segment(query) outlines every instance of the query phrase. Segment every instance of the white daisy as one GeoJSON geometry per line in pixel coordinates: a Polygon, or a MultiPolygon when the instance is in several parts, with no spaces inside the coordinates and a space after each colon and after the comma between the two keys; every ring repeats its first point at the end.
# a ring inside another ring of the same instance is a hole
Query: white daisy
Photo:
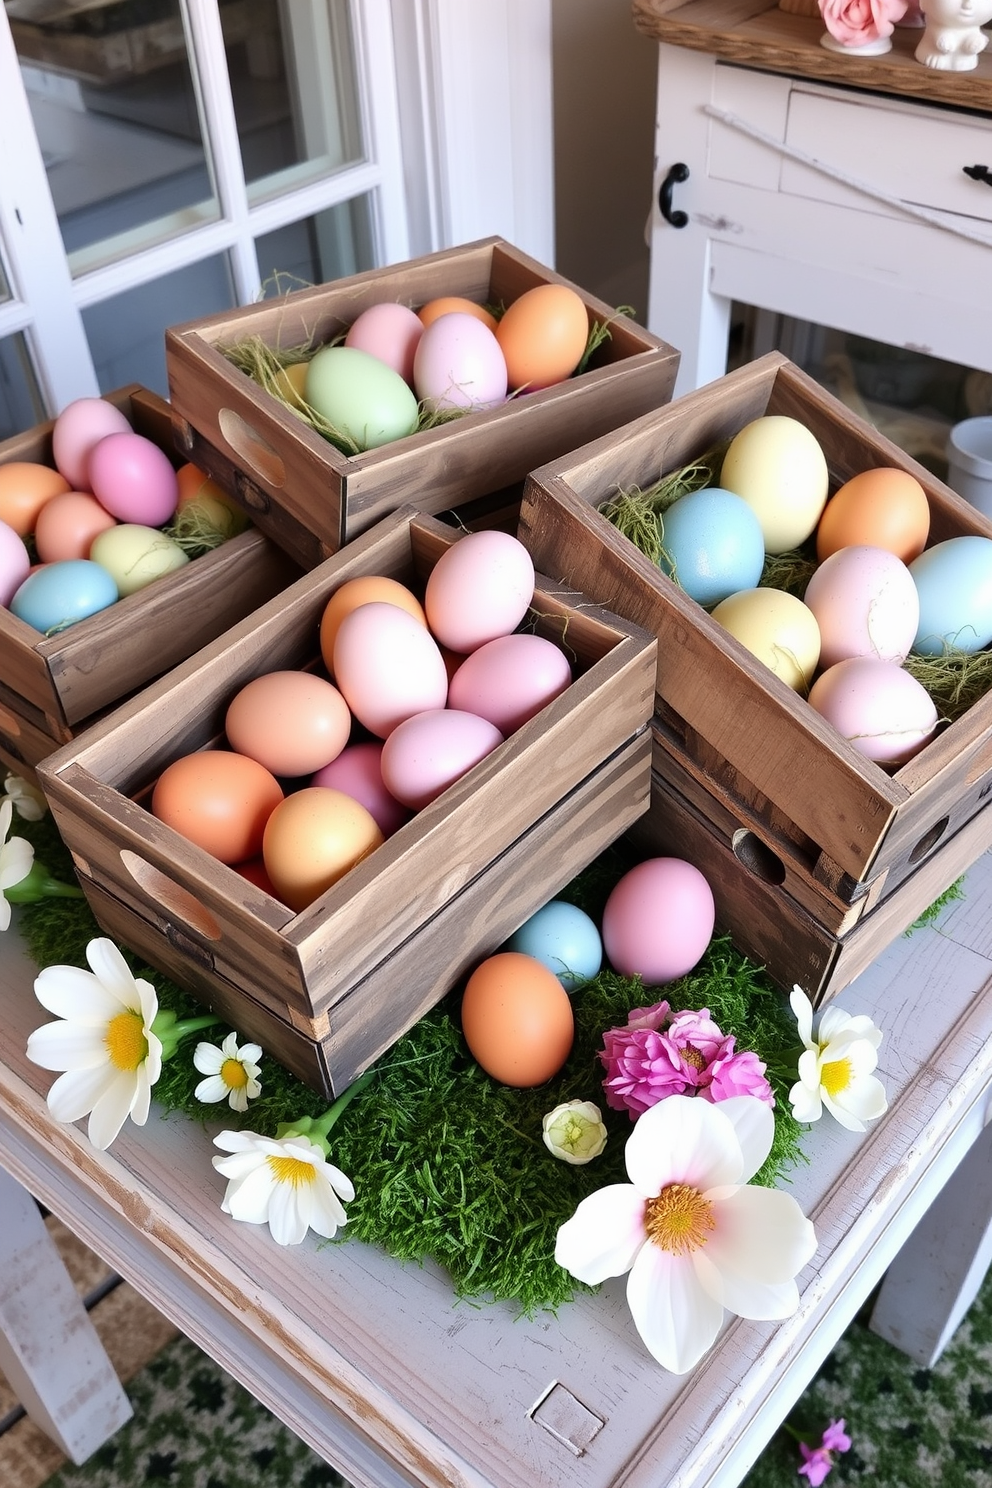
{"type": "Polygon", "coordinates": [[[325,1238],[332,1238],[347,1219],[341,1200],[354,1199],[354,1187],[346,1175],[326,1160],[324,1147],[304,1135],[289,1135],[277,1140],[253,1133],[226,1131],[214,1138],[214,1144],[232,1155],[212,1158],[213,1165],[228,1181],[221,1208],[236,1220],[256,1224],[267,1223],[273,1240],[280,1245],[300,1244],[310,1228],[325,1238]]]}
{"type": "Polygon", "coordinates": [[[90,940],[85,952],[91,971],[67,965],[46,967],[35,980],[34,989],[39,1002],[60,1020],[35,1030],[28,1039],[27,1056],[43,1068],[64,1071],[48,1091],[48,1107],[57,1121],[74,1122],[89,1113],[88,1136],[98,1149],[107,1149],[128,1117],[141,1126],[148,1117],[151,1089],[161,1073],[162,1043],[151,1027],[158,1011],[156,992],[148,981],[133,977],[119,949],[106,937],[90,940]]]}
{"type": "Polygon", "coordinates": [[[4,782],[4,791],[22,819],[34,822],[41,820],[48,809],[47,799],[41,789],[23,777],[9,773],[4,782]]]}
{"type": "Polygon", "coordinates": [[[219,1047],[208,1042],[199,1042],[193,1054],[194,1067],[207,1077],[195,1087],[194,1095],[203,1103],[218,1103],[227,1099],[231,1108],[240,1113],[246,1112],[250,1100],[255,1099],[261,1093],[261,1084],[258,1078],[260,1067],[257,1062],[263,1056],[261,1047],[251,1042],[239,1047],[236,1033],[231,1032],[219,1047]]]}
{"type": "Polygon", "coordinates": [[[883,1115],[888,1108],[884,1086],[874,1075],[882,1033],[867,1015],[852,1016],[831,1005],[820,1018],[815,1037],[812,1029],[813,1015],[811,1003],[801,988],[795,985],[789,998],[804,1050],[798,1061],[799,1081],[790,1089],[789,1098],[796,1119],[804,1123],[819,1120],[824,1106],[846,1129],[862,1132],[866,1129],[865,1123],[883,1115]]]}
{"type": "Polygon", "coordinates": [[[13,802],[5,797],[0,804],[0,933],[8,928],[11,917],[11,909],[6,897],[6,891],[18,884],[30,874],[34,861],[34,849],[26,840],[18,837],[8,838],[13,812],[13,802]]]}

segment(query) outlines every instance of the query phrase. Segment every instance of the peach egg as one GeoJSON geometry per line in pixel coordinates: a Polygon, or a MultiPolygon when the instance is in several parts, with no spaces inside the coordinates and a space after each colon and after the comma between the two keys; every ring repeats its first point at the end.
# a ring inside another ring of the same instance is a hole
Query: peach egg
{"type": "Polygon", "coordinates": [[[426,627],[427,623],[423,607],[411,591],[397,580],[384,576],[367,575],[354,578],[343,583],[328,600],[321,617],[319,637],[321,654],[328,671],[332,673],[333,651],[337,632],[344,617],[363,604],[377,601],[397,605],[426,627]]]}
{"type": "Polygon", "coordinates": [[[817,559],[821,563],[841,547],[868,546],[887,549],[908,564],[924,550],[929,533],[930,511],[928,499],[920,482],[908,472],[896,468],[881,467],[860,472],[842,485],[828,501],[820,518],[816,534],[817,559]]]}
{"type": "Polygon", "coordinates": [[[456,296],[442,296],[427,302],[417,313],[424,329],[443,315],[453,313],[462,313],[473,315],[494,332],[498,323],[496,317],[482,306],[467,298],[456,296]]]}
{"type": "Polygon", "coordinates": [[[302,670],[278,670],[258,676],[240,688],[229,704],[225,718],[225,729],[229,743],[237,751],[259,761],[276,776],[297,777],[313,774],[336,758],[347,744],[352,724],[351,714],[341,692],[324,678],[302,670]]]}
{"type": "Polygon", "coordinates": [[[154,787],[151,800],[151,811],[159,820],[226,864],[237,863],[260,856],[265,826],[272,811],[283,798],[283,790],[270,771],[255,760],[228,750],[205,750],[178,758],[163,770],[154,787]]]}
{"type": "Polygon", "coordinates": [[[62,492],[45,503],[38,515],[35,527],[35,546],[39,558],[45,562],[89,557],[92,543],[100,533],[116,525],[116,520],[89,492],[62,492]]]}
{"type": "Polygon", "coordinates": [[[509,388],[535,390],[561,382],[573,373],[583,356],[589,335],[588,313],[581,296],[565,284],[543,284],[528,290],[510,305],[497,326],[496,337],[505,358],[509,388]]]}
{"type": "Polygon", "coordinates": [[[42,464],[28,461],[11,461],[0,466],[0,519],[23,538],[33,532],[40,512],[45,504],[56,495],[70,491],[69,482],[56,470],[42,464]]]}
{"type": "Polygon", "coordinates": [[[297,912],[303,910],[385,840],[370,812],[352,797],[330,787],[312,786],[290,794],[272,811],[265,828],[262,846],[264,864],[279,899],[297,912]]]}
{"type": "Polygon", "coordinates": [[[473,1057],[488,1074],[505,1085],[524,1088],[540,1085],[555,1075],[569,1057],[574,1037],[574,1020],[570,998],[553,972],[539,960],[521,952],[505,951],[489,957],[474,970],[466,984],[461,1007],[462,1030],[473,1057]]]}

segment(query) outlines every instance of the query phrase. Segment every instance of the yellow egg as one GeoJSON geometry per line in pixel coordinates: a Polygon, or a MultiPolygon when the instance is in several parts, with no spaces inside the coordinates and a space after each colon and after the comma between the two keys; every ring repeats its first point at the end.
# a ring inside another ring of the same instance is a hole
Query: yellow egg
{"type": "Polygon", "coordinates": [[[818,664],[821,642],[818,624],[813,614],[804,603],[792,594],[771,588],[761,587],[741,591],[728,597],[712,610],[712,617],[791,688],[806,695],[818,664]]]}
{"type": "Polygon", "coordinates": [[[784,415],[764,415],[748,423],[732,440],[725,455],[719,485],[745,499],[761,522],[767,554],[780,554],[799,547],[814,533],[828,496],[829,480],[826,459],[817,438],[799,421],[784,415]]]}

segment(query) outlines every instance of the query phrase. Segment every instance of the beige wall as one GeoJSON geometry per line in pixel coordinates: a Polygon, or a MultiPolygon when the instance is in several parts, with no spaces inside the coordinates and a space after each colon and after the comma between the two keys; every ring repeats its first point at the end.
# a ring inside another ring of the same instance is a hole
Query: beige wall
{"type": "Polygon", "coordinates": [[[552,0],[554,89],[556,262],[557,270],[612,305],[631,305],[639,322],[647,322],[648,252],[645,242],[645,227],[651,204],[657,47],[634,29],[629,0],[552,0]]]}

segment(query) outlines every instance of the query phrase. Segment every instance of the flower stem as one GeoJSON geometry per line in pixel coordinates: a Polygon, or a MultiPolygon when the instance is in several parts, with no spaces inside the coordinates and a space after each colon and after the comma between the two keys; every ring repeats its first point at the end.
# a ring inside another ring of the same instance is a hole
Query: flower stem
{"type": "Polygon", "coordinates": [[[179,1020],[174,1012],[160,1009],[152,1023],[152,1031],[162,1042],[162,1060],[167,1060],[174,1055],[181,1041],[190,1034],[220,1024],[223,1020],[213,1015],[206,1015],[179,1020]]]}
{"type": "Polygon", "coordinates": [[[32,903],[48,897],[83,898],[83,892],[78,885],[68,884],[53,878],[42,864],[35,861],[27,875],[17,883],[7,888],[3,892],[9,903],[32,903]]]}
{"type": "Polygon", "coordinates": [[[313,1142],[324,1149],[325,1155],[329,1154],[329,1145],[327,1135],[339,1117],[355,1097],[367,1087],[376,1074],[375,1068],[368,1070],[351,1084],[322,1116],[315,1118],[303,1117],[296,1121],[279,1125],[276,1135],[278,1139],[297,1135],[306,1136],[313,1142]]]}

